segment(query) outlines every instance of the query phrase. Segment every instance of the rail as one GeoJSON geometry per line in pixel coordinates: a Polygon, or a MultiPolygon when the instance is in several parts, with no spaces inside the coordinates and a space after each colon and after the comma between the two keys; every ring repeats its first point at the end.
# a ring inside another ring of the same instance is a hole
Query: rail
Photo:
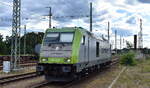
{"type": "Polygon", "coordinates": [[[0,78],[0,85],[12,82],[25,79],[39,76],[39,74],[38,76],[36,72],[31,72],[33,73],[29,73],[17,75],[5,77],[0,78]]]}

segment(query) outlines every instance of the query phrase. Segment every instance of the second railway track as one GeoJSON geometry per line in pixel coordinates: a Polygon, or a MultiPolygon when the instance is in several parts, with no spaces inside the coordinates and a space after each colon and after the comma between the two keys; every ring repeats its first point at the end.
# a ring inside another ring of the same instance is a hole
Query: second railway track
{"type": "Polygon", "coordinates": [[[35,77],[40,76],[35,73],[37,72],[31,72],[33,73],[29,73],[17,75],[5,77],[0,78],[0,85],[12,82],[21,80],[35,77]]]}
{"type": "MultiPolygon", "coordinates": [[[[21,67],[27,67],[36,66],[38,64],[36,63],[26,63],[24,64],[20,64],[21,67]]],[[[3,65],[0,65],[0,70],[3,70],[3,65]]]]}

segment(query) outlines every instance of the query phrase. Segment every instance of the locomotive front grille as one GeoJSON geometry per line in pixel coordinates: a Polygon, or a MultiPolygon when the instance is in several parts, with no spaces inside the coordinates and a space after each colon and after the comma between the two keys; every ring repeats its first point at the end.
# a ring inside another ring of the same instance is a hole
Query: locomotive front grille
{"type": "Polygon", "coordinates": [[[48,57],[60,58],[71,57],[71,51],[43,51],[41,54],[41,56],[48,57]]]}
{"type": "Polygon", "coordinates": [[[53,76],[62,75],[66,75],[70,73],[71,73],[72,69],[72,66],[58,65],[51,65],[44,68],[44,70],[45,74],[53,76]]]}
{"type": "Polygon", "coordinates": [[[71,57],[72,49],[71,45],[69,44],[62,44],[64,45],[60,44],[53,44],[50,46],[43,46],[41,51],[42,51],[40,55],[42,57],[48,57],[61,58],[71,57]]]}

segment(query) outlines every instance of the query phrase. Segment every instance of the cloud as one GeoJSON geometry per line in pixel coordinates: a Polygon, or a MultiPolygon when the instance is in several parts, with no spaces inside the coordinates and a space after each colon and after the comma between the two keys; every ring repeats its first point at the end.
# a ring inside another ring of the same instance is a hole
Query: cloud
{"type": "MultiPolygon", "coordinates": [[[[45,8],[51,6],[52,8],[52,14],[54,17],[56,16],[76,16],[85,15],[89,13],[89,2],[88,4],[87,0],[58,0],[60,1],[56,0],[50,0],[52,1],[47,0],[41,1],[43,0],[36,0],[36,2],[29,0],[25,0],[21,3],[25,3],[21,6],[26,9],[23,10],[29,13],[27,14],[33,15],[37,14],[42,16],[43,15],[48,15],[49,11],[49,9],[47,8],[45,8]],[[34,7],[33,5],[28,5],[28,3],[34,3],[34,7]]],[[[68,18],[62,18],[61,20],[61,17],[60,18],[56,18],[58,19],[54,18],[54,19],[59,21],[62,22],[72,20],[68,18]]]]}
{"type": "MultiPolygon", "coordinates": [[[[48,15],[49,11],[47,7],[51,6],[52,8],[53,19],[52,20],[52,26],[59,27],[68,27],[75,26],[82,27],[88,30],[89,30],[89,17],[79,17],[89,15],[89,2],[93,1],[93,30],[100,30],[97,32],[107,35],[107,22],[110,21],[111,23],[112,31],[111,29],[111,34],[114,39],[114,30],[118,30],[118,35],[124,35],[126,39],[130,39],[128,40],[131,41],[133,40],[128,38],[130,37],[131,38],[132,37],[127,35],[131,35],[136,34],[139,32],[139,19],[142,18],[143,20],[143,34],[146,35],[144,38],[145,39],[144,44],[149,41],[150,33],[149,29],[150,21],[150,15],[149,11],[150,5],[149,6],[150,0],[36,0],[36,2],[33,0],[22,0],[21,17],[22,15],[22,25],[23,25],[27,24],[27,28],[31,31],[44,31],[47,27],[48,29],[48,17],[45,15],[48,15]],[[76,16],[74,17],[64,17],[66,16],[76,16]],[[28,20],[24,19],[26,18],[30,18],[28,20]]],[[[7,31],[11,29],[11,24],[12,24],[10,19],[12,18],[12,7],[9,5],[12,5],[12,0],[1,0],[0,3],[0,13],[1,11],[0,17],[0,33],[5,33],[4,30],[7,31]],[[1,18],[8,18],[6,19],[1,20],[1,18]]]]}
{"type": "MultiPolygon", "coordinates": [[[[11,22],[4,22],[0,23],[0,29],[1,31],[1,27],[5,27],[11,26],[11,24],[10,26],[11,22]]],[[[4,30],[6,28],[2,29],[4,30]]]]}
{"type": "Polygon", "coordinates": [[[139,2],[146,3],[150,3],[150,0],[138,0],[139,2]]]}
{"type": "Polygon", "coordinates": [[[5,39],[6,36],[10,36],[11,34],[11,27],[6,27],[8,28],[4,27],[0,27],[0,34],[2,34],[5,39]],[[6,30],[3,30],[4,29],[6,30]]]}
{"type": "Polygon", "coordinates": [[[136,0],[125,0],[125,4],[126,3],[130,5],[134,5],[138,4],[138,1],[136,0]]]}
{"type": "Polygon", "coordinates": [[[123,9],[119,9],[115,11],[118,13],[126,13],[129,12],[123,9]]]}
{"type": "Polygon", "coordinates": [[[136,17],[130,17],[126,22],[130,24],[136,24],[137,22],[136,21],[136,17]]]}
{"type": "Polygon", "coordinates": [[[117,31],[117,35],[124,36],[125,37],[134,35],[133,34],[133,32],[131,30],[133,29],[127,29],[129,30],[126,29],[115,27],[110,28],[112,29],[113,33],[115,33],[115,29],[117,31]]]}

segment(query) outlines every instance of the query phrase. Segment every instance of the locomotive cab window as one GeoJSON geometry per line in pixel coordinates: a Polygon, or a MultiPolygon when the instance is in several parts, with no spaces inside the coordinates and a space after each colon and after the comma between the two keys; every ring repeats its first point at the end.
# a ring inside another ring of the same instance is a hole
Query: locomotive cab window
{"type": "Polygon", "coordinates": [[[73,33],[61,33],[60,38],[60,42],[72,42],[73,40],[73,33]]]}
{"type": "Polygon", "coordinates": [[[82,45],[85,45],[85,36],[83,36],[81,42],[82,45]]]}
{"type": "Polygon", "coordinates": [[[60,44],[61,43],[72,43],[73,42],[74,34],[73,32],[58,32],[52,33],[54,32],[50,32],[46,34],[44,41],[44,45],[46,45],[58,43],[60,44]]]}
{"type": "Polygon", "coordinates": [[[96,42],[96,57],[99,57],[99,42],[96,42]]]}
{"type": "Polygon", "coordinates": [[[46,35],[45,42],[58,42],[59,40],[59,33],[47,33],[46,35]]]}
{"type": "Polygon", "coordinates": [[[60,36],[59,35],[59,33],[50,33],[52,34],[47,34],[46,37],[51,37],[52,38],[60,36]]]}

